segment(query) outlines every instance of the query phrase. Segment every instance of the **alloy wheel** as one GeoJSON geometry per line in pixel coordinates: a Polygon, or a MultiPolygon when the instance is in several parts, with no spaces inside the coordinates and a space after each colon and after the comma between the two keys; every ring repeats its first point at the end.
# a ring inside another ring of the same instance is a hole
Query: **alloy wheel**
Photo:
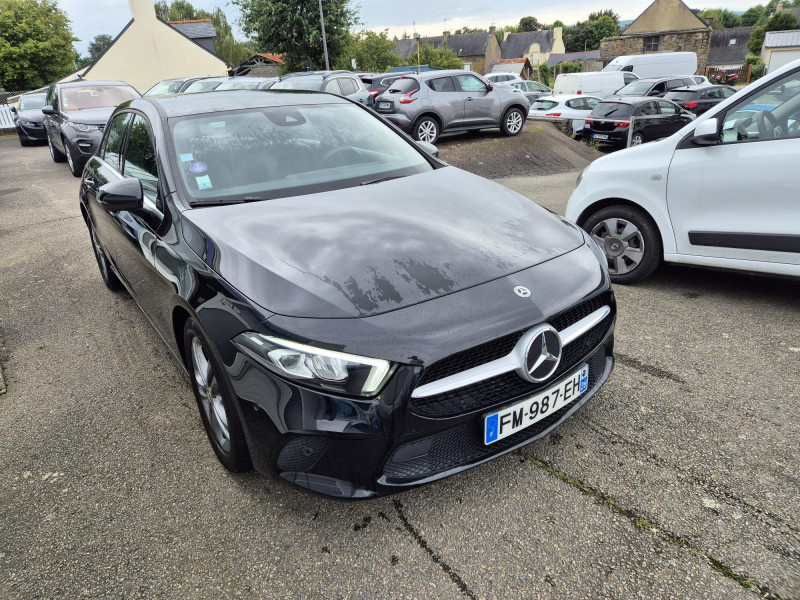
{"type": "Polygon", "coordinates": [[[72,155],[68,144],[66,142],[65,145],[65,152],[68,164],[71,172],[75,172],[72,155]]]}
{"type": "Polygon", "coordinates": [[[613,275],[619,275],[627,273],[636,268],[643,259],[645,251],[645,244],[643,234],[632,222],[619,218],[608,218],[598,223],[592,230],[590,235],[594,240],[604,251],[609,263],[609,273],[613,275]]]}
{"type": "Polygon", "coordinates": [[[429,119],[419,124],[417,132],[419,140],[425,142],[432,143],[436,140],[437,134],[437,127],[435,123],[429,119]]]}
{"type": "Polygon", "coordinates": [[[217,376],[200,339],[196,335],[191,342],[191,349],[193,373],[200,403],[215,442],[224,453],[229,453],[231,448],[231,441],[228,423],[228,416],[223,401],[217,376]]]}
{"type": "Polygon", "coordinates": [[[632,136],[631,144],[632,146],[636,146],[640,145],[644,143],[643,137],[639,134],[637,133],[632,136]]]}
{"type": "Polygon", "coordinates": [[[48,137],[48,146],[50,154],[52,159],[55,160],[54,150],[53,147],[52,142],[49,136],[48,137]]]}
{"type": "Polygon", "coordinates": [[[513,134],[518,132],[522,128],[523,122],[522,114],[518,111],[512,111],[508,116],[506,122],[506,127],[509,132],[513,134]]]}

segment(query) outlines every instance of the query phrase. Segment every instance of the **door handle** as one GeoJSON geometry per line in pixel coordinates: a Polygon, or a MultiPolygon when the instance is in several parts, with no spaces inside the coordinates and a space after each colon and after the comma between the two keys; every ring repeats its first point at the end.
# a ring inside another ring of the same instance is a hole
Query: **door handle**
{"type": "Polygon", "coordinates": [[[464,100],[467,101],[472,101],[473,99],[472,97],[468,97],[464,100]]]}

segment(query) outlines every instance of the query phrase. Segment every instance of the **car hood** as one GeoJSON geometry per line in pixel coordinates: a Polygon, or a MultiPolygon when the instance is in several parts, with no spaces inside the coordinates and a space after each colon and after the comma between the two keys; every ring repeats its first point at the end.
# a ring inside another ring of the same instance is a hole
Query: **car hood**
{"type": "Polygon", "coordinates": [[[110,107],[106,108],[85,109],[64,113],[70,122],[90,124],[96,125],[105,124],[108,120],[116,107],[110,107]]]}
{"type": "Polygon", "coordinates": [[[499,278],[570,252],[585,243],[577,227],[522,196],[488,180],[449,166],[434,171],[376,184],[309,195],[243,204],[197,208],[184,212],[184,218],[195,225],[206,238],[204,258],[216,272],[253,301],[272,312],[293,317],[334,318],[367,317],[403,308],[499,278]]]}
{"type": "Polygon", "coordinates": [[[44,114],[42,113],[40,109],[32,109],[30,110],[25,110],[17,111],[17,115],[19,119],[32,122],[42,122],[44,118],[44,114]]]}

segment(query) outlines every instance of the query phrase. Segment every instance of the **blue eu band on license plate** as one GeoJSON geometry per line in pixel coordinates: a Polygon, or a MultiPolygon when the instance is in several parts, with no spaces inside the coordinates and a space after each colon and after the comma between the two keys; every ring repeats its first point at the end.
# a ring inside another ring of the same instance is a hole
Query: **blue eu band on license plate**
{"type": "Polygon", "coordinates": [[[530,426],[572,403],[588,389],[588,365],[584,365],[556,385],[534,396],[486,416],[484,420],[484,438],[487,445],[509,436],[530,426]]]}

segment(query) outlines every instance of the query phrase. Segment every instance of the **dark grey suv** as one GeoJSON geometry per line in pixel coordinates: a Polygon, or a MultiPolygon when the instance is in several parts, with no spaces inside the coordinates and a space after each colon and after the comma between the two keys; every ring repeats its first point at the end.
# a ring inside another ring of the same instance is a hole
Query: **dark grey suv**
{"type": "Polygon", "coordinates": [[[522,129],[529,110],[529,102],[521,91],[509,86],[495,86],[476,74],[462,70],[443,70],[403,76],[393,82],[389,88],[375,99],[375,109],[388,120],[419,141],[435,143],[441,133],[463,130],[475,130],[498,127],[506,135],[517,135],[522,129]]]}

